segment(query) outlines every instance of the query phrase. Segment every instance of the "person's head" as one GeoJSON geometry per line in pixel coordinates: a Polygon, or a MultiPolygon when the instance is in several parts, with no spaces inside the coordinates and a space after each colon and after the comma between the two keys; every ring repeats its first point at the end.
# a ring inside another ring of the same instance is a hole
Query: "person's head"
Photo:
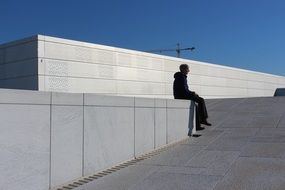
{"type": "Polygon", "coordinates": [[[187,75],[188,74],[190,70],[189,71],[189,66],[186,64],[181,64],[179,68],[182,74],[183,73],[185,75],[187,75]]]}

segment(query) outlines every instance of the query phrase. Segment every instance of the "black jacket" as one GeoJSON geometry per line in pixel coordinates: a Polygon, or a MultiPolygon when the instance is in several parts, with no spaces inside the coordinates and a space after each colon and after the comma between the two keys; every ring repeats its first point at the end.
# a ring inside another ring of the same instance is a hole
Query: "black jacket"
{"type": "Polygon", "coordinates": [[[180,72],[176,72],[174,75],[175,80],[174,81],[173,86],[173,90],[174,98],[177,99],[190,99],[194,94],[194,92],[191,92],[189,89],[187,82],[187,76],[180,72]]]}

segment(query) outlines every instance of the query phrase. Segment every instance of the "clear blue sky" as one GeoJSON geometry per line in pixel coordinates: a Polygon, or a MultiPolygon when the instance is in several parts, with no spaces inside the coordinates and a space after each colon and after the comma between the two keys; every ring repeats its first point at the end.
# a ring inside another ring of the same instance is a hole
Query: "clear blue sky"
{"type": "MultiPolygon", "coordinates": [[[[182,52],[181,57],[201,61],[230,66],[285,76],[285,0],[159,0],[60,0],[0,0],[0,44],[10,41],[37,34],[47,35],[130,49],[145,51],[155,49],[175,48],[178,41],[182,47],[190,47],[195,46],[196,50],[192,52],[182,52]]],[[[170,55],[175,56],[175,51],[170,55]]]]}

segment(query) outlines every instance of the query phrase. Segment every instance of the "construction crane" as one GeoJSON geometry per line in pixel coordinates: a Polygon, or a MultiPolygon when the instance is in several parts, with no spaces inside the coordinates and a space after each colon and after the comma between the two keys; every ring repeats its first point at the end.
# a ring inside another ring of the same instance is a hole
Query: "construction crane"
{"type": "Polygon", "coordinates": [[[178,42],[177,44],[177,48],[175,49],[159,49],[147,51],[145,52],[152,53],[160,53],[168,51],[176,51],[178,59],[179,57],[180,59],[180,55],[181,51],[187,50],[192,51],[196,48],[195,47],[185,48],[180,48],[180,44],[178,42]]]}

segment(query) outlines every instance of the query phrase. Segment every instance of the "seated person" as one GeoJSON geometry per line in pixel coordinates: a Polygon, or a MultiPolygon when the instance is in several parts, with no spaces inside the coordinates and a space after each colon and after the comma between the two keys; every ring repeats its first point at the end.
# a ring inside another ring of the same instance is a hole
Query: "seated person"
{"type": "MultiPolygon", "coordinates": [[[[208,115],[204,99],[197,94],[193,91],[190,91],[187,82],[187,75],[189,72],[189,66],[186,64],[181,64],[179,68],[180,70],[180,72],[176,72],[174,75],[175,80],[174,81],[173,88],[174,98],[177,99],[183,99],[192,100],[197,103],[198,103],[198,113],[196,113],[199,119],[198,123],[205,124],[203,125],[211,126],[211,124],[207,121],[208,115]]],[[[203,130],[204,128],[199,126],[196,126],[196,130],[203,130]]]]}

